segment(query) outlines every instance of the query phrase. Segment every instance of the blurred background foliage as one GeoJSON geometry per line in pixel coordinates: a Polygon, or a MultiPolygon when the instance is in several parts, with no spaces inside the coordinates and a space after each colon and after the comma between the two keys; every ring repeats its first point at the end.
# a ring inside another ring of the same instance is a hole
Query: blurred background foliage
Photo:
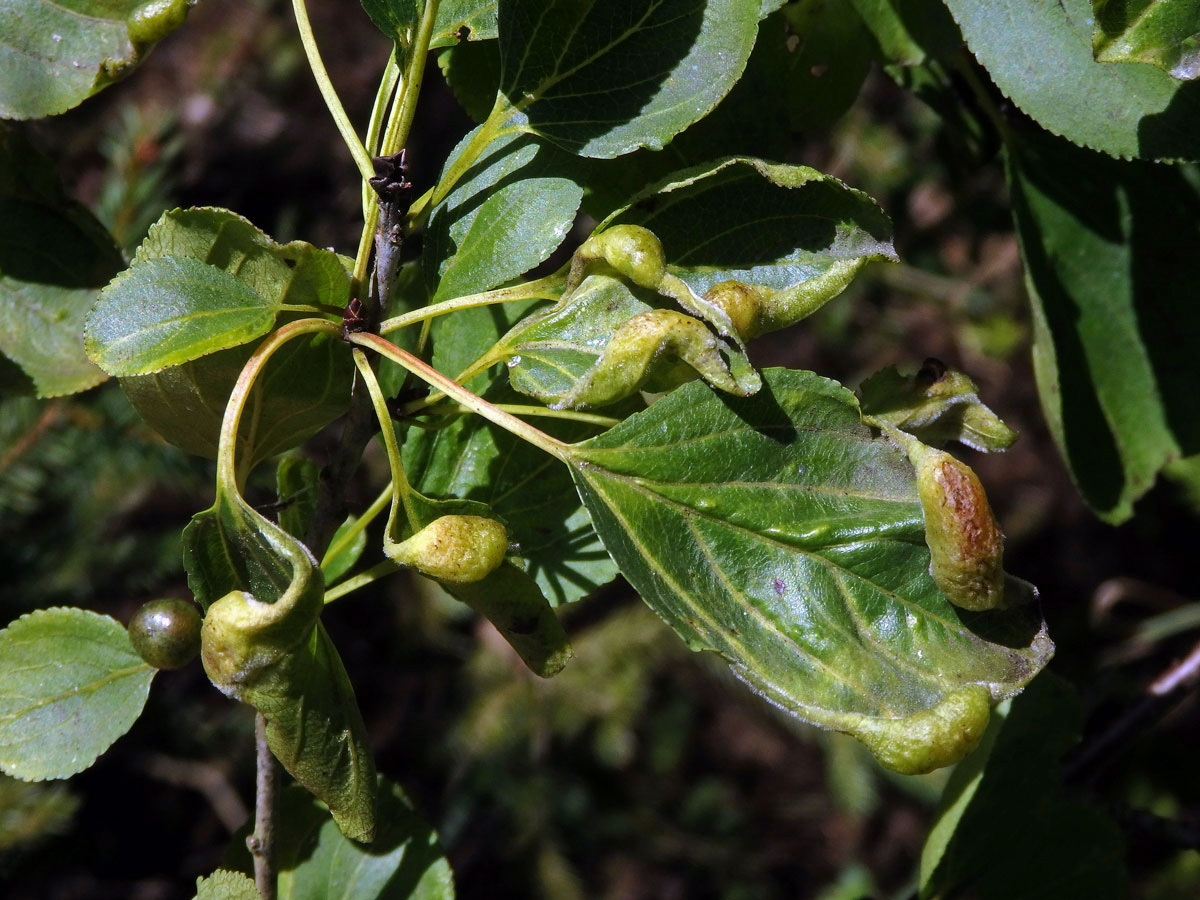
{"type": "MultiPolygon", "coordinates": [[[[946,773],[913,779],[885,774],[854,741],[798,725],[731,679],[724,665],[690,654],[620,581],[562,611],[577,657],[558,678],[543,682],[527,673],[492,629],[434,589],[395,578],[332,607],[325,618],[351,672],[382,771],[402,784],[441,833],[463,897],[722,898],[726,900],[902,898],[914,893],[918,859],[946,773]]],[[[854,386],[874,370],[936,356],[974,377],[986,402],[1023,434],[1011,453],[972,457],[1008,537],[1008,569],[1038,584],[1059,653],[1052,667],[1078,690],[1090,732],[1101,730],[1196,640],[1195,518],[1183,499],[1161,487],[1141,503],[1136,519],[1116,530],[1099,524],[1078,500],[1041,419],[1028,358],[1029,324],[1001,165],[982,147],[965,147],[935,113],[874,68],[849,112],[823,128],[774,127],[761,136],[780,158],[820,168],[875,196],[893,219],[902,264],[875,268],[803,326],[762,338],[751,350],[756,364],[810,368],[854,386]]],[[[226,205],[278,238],[352,249],[360,226],[358,180],[314,89],[285,2],[206,0],[135,76],[64,116],[30,126],[31,137],[56,159],[67,187],[97,213],[129,253],[162,209],[176,205],[226,205]]],[[[224,700],[193,667],[157,679],[146,715],[95,767],[67,784],[0,783],[0,882],[11,900],[190,898],[195,877],[215,867],[252,794],[251,713],[224,700]]],[[[0,400],[0,610],[4,622],[37,607],[77,604],[127,619],[142,601],[160,595],[188,596],[179,556],[179,530],[211,500],[212,465],[167,447],[139,421],[115,384],[41,404],[23,396],[0,400]]],[[[1124,828],[1135,896],[1163,900],[1198,896],[1200,857],[1195,851],[1200,784],[1192,772],[1200,735],[1194,698],[1089,780],[1089,788],[1124,828]]],[[[318,2],[311,10],[327,63],[354,119],[363,122],[388,48],[358,9],[318,2]]],[[[470,122],[432,64],[409,154],[412,181],[424,188],[470,122]]],[[[383,470],[383,459],[369,456],[353,500],[366,505],[383,470]]],[[[269,473],[252,499],[270,502],[269,473]]],[[[327,437],[308,449],[320,461],[328,452],[327,437]]]]}

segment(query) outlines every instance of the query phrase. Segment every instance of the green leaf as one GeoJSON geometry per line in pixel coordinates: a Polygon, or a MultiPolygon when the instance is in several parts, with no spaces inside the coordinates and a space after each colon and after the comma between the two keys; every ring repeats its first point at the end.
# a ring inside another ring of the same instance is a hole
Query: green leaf
{"type": "Polygon", "coordinates": [[[755,41],[759,5],[741,0],[638,0],[628,3],[569,0],[505,0],[499,8],[499,40],[503,68],[502,91],[514,109],[516,123],[579,155],[610,158],[641,147],[661,148],[677,133],[712,110],[741,74],[755,41]]]}
{"type": "Polygon", "coordinates": [[[65,778],[85,770],[134,724],[143,709],[156,670],[144,663],[133,648],[124,627],[111,618],[78,608],[51,608],[24,615],[0,632],[0,754],[0,769],[13,776],[30,781],[65,778]]]}
{"type": "MultiPolygon", "coordinates": [[[[404,465],[415,486],[428,497],[469,499],[485,504],[506,523],[527,571],[555,607],[579,599],[612,580],[618,571],[595,533],[564,466],[535,447],[477,416],[464,416],[447,427],[434,430],[411,428],[404,439],[404,465]]],[[[539,425],[557,439],[573,442],[596,434],[596,427],[576,422],[546,420],[539,425]]],[[[491,403],[516,403],[521,399],[504,384],[497,384],[484,395],[491,403]]]]}
{"type": "MultiPolygon", "coordinates": [[[[251,393],[252,415],[244,416],[239,431],[239,455],[245,468],[272,456],[297,446],[347,410],[354,370],[346,343],[320,334],[291,341],[273,355],[251,393]]],[[[144,420],[170,443],[192,454],[216,457],[220,425],[229,396],[253,346],[233,348],[149,375],[121,378],[121,387],[144,420]]]]}
{"type": "Polygon", "coordinates": [[[218,869],[209,876],[197,878],[197,891],[195,900],[260,900],[260,896],[253,880],[244,874],[223,869],[218,869]]]}
{"type": "MultiPolygon", "coordinates": [[[[467,41],[481,41],[497,38],[496,15],[497,0],[443,0],[439,4],[429,46],[430,49],[454,46],[459,40],[460,33],[467,41]]],[[[403,49],[411,45],[425,3],[420,0],[361,0],[362,6],[372,21],[381,32],[403,49]]]]}
{"type": "Polygon", "coordinates": [[[153,45],[183,23],[192,2],[179,0],[75,0],[68,4],[41,0],[18,0],[6,3],[0,25],[0,118],[29,119],[62,113],[115,81],[126,76],[144,59],[153,45]]]}
{"type": "MultiPolygon", "coordinates": [[[[280,794],[276,831],[279,900],[326,900],[332,896],[361,900],[453,900],[455,894],[452,874],[436,834],[413,806],[399,786],[381,777],[378,785],[379,825],[374,842],[369,847],[347,840],[330,819],[328,813],[305,792],[292,786],[280,794]]],[[[234,837],[228,864],[248,872],[252,866],[242,835],[234,837]]]]}
{"type": "Polygon", "coordinates": [[[93,361],[111,375],[146,375],[253,340],[271,330],[278,307],[234,276],[200,261],[186,258],[149,259],[123,272],[101,293],[85,336],[85,346],[93,361]]]}
{"type": "Polygon", "coordinates": [[[742,350],[718,338],[703,322],[675,310],[661,308],[660,298],[643,289],[633,289],[617,278],[599,274],[589,276],[558,304],[521,322],[500,341],[495,351],[506,356],[511,386],[557,409],[601,407],[616,403],[634,394],[644,384],[651,391],[668,390],[698,374],[720,390],[745,396],[757,389],[760,381],[742,350]]]}
{"type": "Polygon", "coordinates": [[[916,436],[923,443],[940,447],[951,441],[957,441],[980,452],[1005,451],[1019,436],[979,399],[977,385],[964,373],[946,369],[938,360],[929,360],[918,372],[909,376],[903,375],[894,367],[885,368],[864,381],[860,388],[863,412],[876,423],[883,422],[916,436]]]}
{"type": "Polygon", "coordinates": [[[344,834],[355,840],[370,841],[375,827],[375,768],[352,687],[333,643],[318,619],[323,608],[324,580],[314,559],[304,545],[252,509],[230,486],[219,484],[214,507],[196,515],[184,531],[184,563],[191,589],[206,612],[202,633],[201,659],[211,682],[226,694],[256,707],[267,719],[267,740],[273,753],[292,776],[327,805],[344,834]]]}
{"type": "Polygon", "coordinates": [[[870,197],[809,167],[774,164],[751,158],[735,157],[678,172],[636,195],[627,205],[613,213],[597,229],[598,234],[621,223],[646,227],[663,242],[668,272],[680,278],[698,297],[720,282],[733,280],[765,289],[771,295],[760,310],[759,334],[802,319],[841,292],[865,263],[874,259],[895,259],[888,219],[870,197]]]}
{"type": "Polygon", "coordinates": [[[1136,0],[1121,2],[1110,0],[1092,0],[1095,16],[1093,47],[1095,58],[1101,62],[1139,62],[1157,66],[1177,79],[1188,80],[1200,77],[1200,0],[1136,0]]]}
{"type": "Polygon", "coordinates": [[[350,515],[336,530],[331,538],[329,547],[320,564],[326,582],[331,584],[339,579],[355,566],[367,546],[367,534],[365,528],[353,530],[358,518],[350,515]]]}
{"type": "MultiPolygon", "coordinates": [[[[570,232],[583,192],[573,180],[563,175],[562,154],[526,135],[515,134],[494,140],[446,199],[433,212],[423,248],[423,267],[435,302],[484,291],[520,275],[545,260],[570,232]]],[[[474,135],[466,136],[446,164],[451,165],[474,135]]]]}
{"type": "Polygon", "coordinates": [[[1092,9],[1088,0],[946,0],[969,46],[1003,94],[1046,129],[1077,144],[1120,157],[1159,160],[1200,159],[1200,82],[1180,82],[1158,68],[1136,63],[1101,63],[1092,58],[1092,9]]]}
{"type": "Polygon", "coordinates": [[[573,447],[573,476],[604,544],[642,597],[694,649],[721,653],[737,675],[772,702],[808,721],[857,736],[889,767],[910,774],[950,764],[969,752],[987,720],[987,704],[1015,694],[1045,665],[1053,650],[1044,628],[1019,611],[970,614],[953,607],[937,590],[929,573],[930,561],[912,467],[890,443],[869,437],[853,395],[835,383],[804,371],[766,370],[763,389],[750,399],[730,398],[696,382],[678,389],[603,434],[573,447]]]}
{"type": "Polygon", "coordinates": [[[943,4],[937,0],[851,0],[851,4],[877,41],[884,61],[901,66],[917,66],[936,58],[947,56],[960,46],[962,39],[957,27],[943,4]]]}
{"type": "Polygon", "coordinates": [[[1015,896],[1032,900],[1111,900],[1129,896],[1122,837],[1115,824],[1098,810],[1067,792],[1061,784],[1060,757],[1077,741],[1082,718],[1079,703],[1069,686],[1049,672],[1033,681],[1023,695],[998,707],[979,751],[954,770],[944,790],[938,819],[929,835],[921,858],[921,900],[967,896],[984,900],[1009,900],[1015,896]]]}
{"type": "Polygon", "coordinates": [[[1034,368],[1043,409],[1055,440],[1085,501],[1103,520],[1117,524],[1132,516],[1134,502],[1149,490],[1162,468],[1175,459],[1200,453],[1200,361],[1193,349],[1200,344],[1200,319],[1194,303],[1194,285],[1200,282],[1200,182],[1194,170],[1117,162],[1041,133],[1014,134],[1008,149],[1010,190],[1033,313],[1034,368]]]}
{"type": "MultiPolygon", "coordinates": [[[[570,645],[553,609],[534,580],[510,561],[504,560],[482,579],[465,582],[455,579],[434,578],[444,590],[488,619],[534,673],[547,678],[561,670],[571,656],[570,645]]],[[[399,495],[394,498],[384,541],[384,553],[398,562],[407,563],[398,553],[406,539],[444,517],[458,516],[494,520],[496,515],[483,503],[459,499],[431,500],[411,491],[401,506],[399,495]]],[[[418,566],[416,570],[433,577],[418,566]]]]}
{"type": "Polygon", "coordinates": [[[460,35],[470,42],[488,41],[497,37],[497,14],[498,0],[442,0],[439,5],[430,47],[434,48],[452,45],[458,41],[460,35]]]}
{"type": "Polygon", "coordinates": [[[344,306],[349,294],[349,277],[336,253],[301,242],[278,245],[246,220],[224,209],[169,210],[152,228],[138,250],[131,267],[105,288],[88,320],[85,344],[90,357],[112,375],[148,375],[253,340],[269,331],[284,304],[344,306]]]}
{"type": "Polygon", "coordinates": [[[82,336],[84,319],[100,288],[125,265],[111,236],[89,211],[65,195],[50,161],[36,152],[17,132],[0,126],[0,352],[17,364],[32,382],[39,397],[64,395],[91,388],[107,377],[85,356],[82,336]]]}

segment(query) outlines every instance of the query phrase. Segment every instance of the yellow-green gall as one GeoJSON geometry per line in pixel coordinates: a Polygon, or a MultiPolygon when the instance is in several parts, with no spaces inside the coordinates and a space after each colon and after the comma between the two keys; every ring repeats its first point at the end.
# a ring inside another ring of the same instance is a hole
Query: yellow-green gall
{"type": "Polygon", "coordinates": [[[153,44],[165,37],[184,23],[190,8],[196,0],[150,0],[134,10],[127,21],[126,25],[130,41],[135,47],[143,48],[153,44]]]}
{"type": "Polygon", "coordinates": [[[391,549],[389,555],[397,562],[411,567],[435,580],[456,584],[464,584],[480,581],[502,564],[508,548],[508,535],[503,523],[486,517],[463,515],[447,515],[437,519],[391,549]]]}
{"type": "Polygon", "coordinates": [[[665,255],[661,242],[654,233],[644,227],[633,225],[618,225],[588,237],[577,253],[577,259],[601,259],[620,274],[628,278],[637,285],[656,290],[667,273],[665,255]]]}
{"type": "Polygon", "coordinates": [[[931,708],[903,718],[864,717],[853,727],[852,734],[870,749],[880,763],[891,770],[907,775],[923,774],[960,761],[980,743],[989,719],[991,698],[988,690],[980,685],[968,685],[955,691],[931,708]]]}
{"type": "Polygon", "coordinates": [[[758,335],[763,299],[761,291],[754,287],[735,280],[727,280],[713,285],[703,296],[706,302],[719,308],[725,312],[742,338],[747,339],[758,335]]]}

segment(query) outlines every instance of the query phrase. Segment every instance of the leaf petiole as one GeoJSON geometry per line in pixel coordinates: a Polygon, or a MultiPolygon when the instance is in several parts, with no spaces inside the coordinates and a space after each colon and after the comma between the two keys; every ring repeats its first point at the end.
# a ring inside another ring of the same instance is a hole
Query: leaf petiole
{"type": "Polygon", "coordinates": [[[217,468],[217,484],[230,488],[240,496],[240,487],[248,473],[238,471],[235,459],[236,441],[242,414],[256,379],[272,355],[289,341],[308,334],[323,333],[333,336],[340,336],[341,326],[327,320],[308,318],[287,324],[270,334],[254,352],[244,365],[229,397],[222,421],[218,445],[217,468]]]}
{"type": "Polygon", "coordinates": [[[566,282],[563,273],[556,273],[540,279],[511,286],[459,297],[402,314],[383,321],[379,330],[381,334],[386,334],[414,324],[456,311],[490,305],[534,299],[555,300],[566,282]]]}
{"type": "Polygon", "coordinates": [[[490,403],[452,380],[423,361],[378,335],[367,333],[352,333],[346,337],[350,342],[376,351],[470,410],[564,462],[573,462],[573,455],[569,446],[490,403]]]}

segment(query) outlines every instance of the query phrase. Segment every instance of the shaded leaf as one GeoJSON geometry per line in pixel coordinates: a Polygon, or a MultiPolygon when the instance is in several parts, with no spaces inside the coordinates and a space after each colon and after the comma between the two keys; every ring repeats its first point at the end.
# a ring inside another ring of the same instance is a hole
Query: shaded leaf
{"type": "Polygon", "coordinates": [[[184,531],[184,561],[190,587],[206,612],[202,633],[201,659],[211,682],[226,694],[256,707],[267,719],[267,739],[273,753],[298,782],[327,804],[342,831],[353,840],[370,840],[375,828],[375,768],[352,687],[334,645],[318,619],[323,608],[324,580],[314,559],[304,545],[248,506],[229,486],[219,484],[214,507],[196,515],[184,531]]]}
{"type": "Polygon", "coordinates": [[[621,4],[571,0],[506,0],[499,8],[499,41],[503,68],[502,91],[514,109],[517,123],[580,155],[610,158],[641,147],[660,148],[675,135],[710,111],[739,78],[754,44],[759,5],[738,0],[644,0],[621,4]]]}
{"type": "Polygon", "coordinates": [[[589,276],[558,304],[521,322],[498,343],[497,353],[506,356],[511,386],[557,409],[599,407],[614,404],[634,394],[644,384],[649,391],[668,390],[698,374],[719,389],[744,396],[756,390],[760,382],[744,353],[716,336],[703,322],[677,311],[650,305],[659,300],[647,291],[632,289],[621,280],[600,274],[589,276]]]}
{"type": "Polygon", "coordinates": [[[850,0],[852,5],[877,42],[884,62],[905,66],[916,66],[951,53],[961,45],[962,38],[954,21],[939,0],[850,0]]]}
{"type": "Polygon", "coordinates": [[[457,100],[470,117],[479,123],[484,122],[494,106],[500,81],[500,58],[498,44],[494,41],[465,41],[437,55],[438,66],[457,100]]]}
{"type": "Polygon", "coordinates": [[[1094,60],[1091,49],[1093,12],[1089,0],[946,0],[969,46],[1003,94],[1046,129],[1077,144],[1119,157],[1161,160],[1200,158],[1200,82],[1180,82],[1158,68],[1136,63],[1101,63],[1094,60]]]}
{"type": "MultiPolygon", "coordinates": [[[[572,486],[568,470],[546,453],[479,417],[468,415],[444,428],[433,430],[413,428],[406,433],[403,450],[406,471],[423,494],[438,498],[456,497],[486,503],[507,525],[525,567],[550,602],[556,606],[579,599],[616,577],[617,569],[592,529],[590,519],[572,486]]],[[[596,427],[576,422],[547,420],[539,425],[557,438],[571,442],[594,435],[596,427]]],[[[484,395],[493,403],[518,402],[521,398],[501,382],[484,395]]]]}
{"type": "Polygon", "coordinates": [[[1082,719],[1079,704],[1068,685],[1049,672],[1034,680],[1022,695],[999,707],[978,752],[954,770],[944,790],[938,819],[930,833],[921,857],[921,900],[966,896],[987,900],[1008,900],[1017,896],[1031,900],[1111,900],[1128,896],[1122,836],[1113,821],[1069,792],[1061,784],[1060,758],[1078,739],[1082,719]]]}
{"type": "Polygon", "coordinates": [[[1096,59],[1102,62],[1139,62],[1157,66],[1178,79],[1188,80],[1200,77],[1200,0],[1092,0],[1095,16],[1093,48],[1096,59]]]}
{"type": "MultiPolygon", "coordinates": [[[[345,343],[320,334],[290,341],[274,354],[251,392],[251,414],[243,417],[239,431],[239,454],[243,467],[250,467],[273,455],[295,447],[346,411],[353,381],[353,365],[345,343]]],[[[121,387],[144,420],[169,442],[190,453],[215,458],[221,422],[232,387],[254,347],[248,345],[223,351],[153,374],[121,378],[121,387]]]]}
{"type": "Polygon", "coordinates": [[[363,9],[376,27],[388,38],[397,44],[402,52],[410,43],[420,20],[423,4],[422,0],[360,0],[363,9]]]}
{"type": "Polygon", "coordinates": [[[276,469],[276,493],[280,508],[278,519],[280,526],[295,538],[303,541],[316,508],[320,468],[311,460],[297,453],[285,455],[279,459],[276,469]]]}
{"type": "Polygon", "coordinates": [[[51,608],[23,615],[0,633],[0,769],[13,776],[34,781],[68,777],[86,769],[132,726],[142,711],[156,670],[144,663],[132,646],[125,628],[110,617],[77,608],[51,608]]]}
{"type": "Polygon", "coordinates": [[[701,383],[686,384],[603,434],[573,447],[573,476],[604,544],[642,597],[694,650],[715,650],[729,661],[735,673],[772,702],[815,724],[850,733],[866,743],[885,765],[908,774],[947,765],[969,752],[987,720],[987,704],[1018,692],[1048,660],[1053,650],[1044,628],[1021,612],[972,614],[955,609],[937,590],[929,574],[930,561],[912,468],[894,447],[868,435],[852,394],[835,383],[807,372],[767,370],[762,391],[746,400],[719,395],[701,383]]]}
{"type": "MultiPolygon", "coordinates": [[[[782,43],[784,52],[777,56],[779,77],[774,81],[784,101],[791,129],[797,131],[831,126],[853,103],[866,77],[874,54],[874,42],[859,16],[846,8],[845,0],[823,0],[818,4],[788,5],[780,16],[787,27],[774,30],[774,41],[782,43]]],[[[760,44],[772,37],[765,24],[760,29],[760,44]]],[[[769,123],[778,129],[778,121],[769,123]]]]}
{"type": "Polygon", "coordinates": [[[1102,518],[1115,524],[1131,517],[1134,502],[1152,486],[1160,470],[1175,459],[1200,453],[1200,360],[1192,350],[1200,341],[1200,320],[1194,302],[1194,287],[1200,280],[1200,183],[1184,169],[1118,162],[1033,131],[1013,135],[1008,150],[1010,190],[1033,312],[1034,369],[1043,410],[1054,438],[1086,503],[1102,518]]]}
{"type": "Polygon", "coordinates": [[[0,126],[0,352],[17,364],[32,382],[37,395],[44,397],[63,395],[91,388],[107,376],[86,357],[83,344],[83,322],[101,287],[124,266],[124,261],[111,236],[90,212],[64,194],[52,164],[14,131],[0,126]]]}
{"type": "Polygon", "coordinates": [[[636,195],[625,207],[616,211],[596,229],[600,233],[617,225],[632,224],[651,230],[663,244],[668,272],[682,280],[698,298],[722,281],[735,280],[761,289],[766,296],[759,309],[753,334],[773,330],[801,319],[841,292],[867,260],[895,258],[888,219],[869,197],[809,167],[774,164],[755,159],[735,157],[678,172],[636,195]]]}
{"type": "Polygon", "coordinates": [[[144,59],[154,44],[182,24],[192,3],[187,0],[167,0],[163,2],[140,0],[74,0],[70,5],[43,0],[22,0],[6,4],[0,24],[0,118],[29,119],[62,113],[108,85],[126,76],[144,59]]]}
{"type": "MultiPolygon", "coordinates": [[[[423,247],[423,268],[435,302],[486,290],[522,274],[546,259],[569,233],[582,196],[582,189],[564,174],[559,152],[525,135],[511,135],[494,140],[446,199],[433,212],[423,247]]],[[[472,137],[475,131],[464,139],[446,163],[450,166],[472,137]]]]}

